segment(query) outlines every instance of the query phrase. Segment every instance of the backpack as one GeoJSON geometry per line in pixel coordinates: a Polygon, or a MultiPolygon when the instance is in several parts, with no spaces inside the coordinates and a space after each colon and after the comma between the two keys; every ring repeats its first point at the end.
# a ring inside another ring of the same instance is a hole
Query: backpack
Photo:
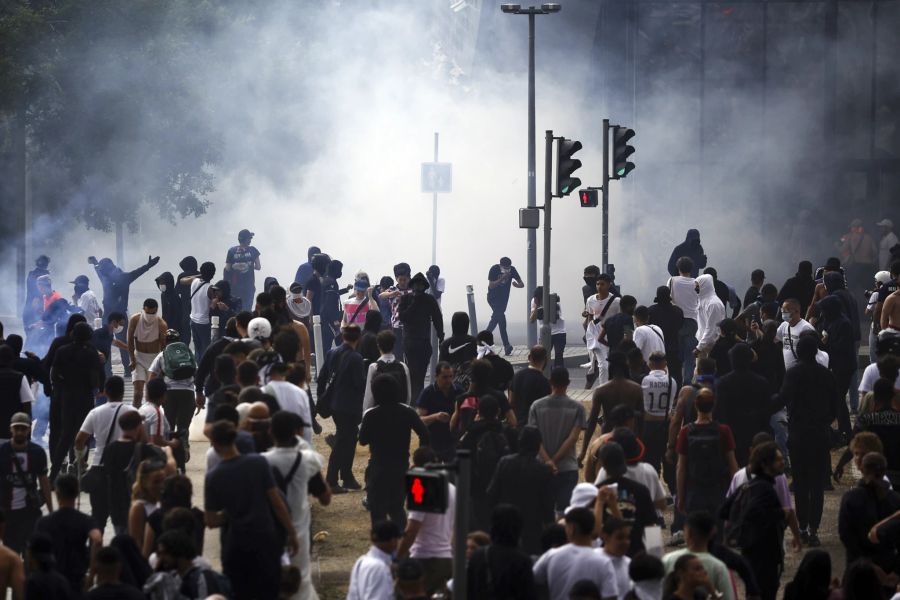
{"type": "Polygon", "coordinates": [[[190,569],[182,579],[179,591],[186,598],[205,598],[214,594],[221,594],[227,598],[232,597],[232,590],[230,582],[224,575],[214,570],[201,567],[190,569]]]}
{"type": "Polygon", "coordinates": [[[753,525],[748,517],[752,508],[752,494],[750,488],[757,480],[749,480],[741,485],[732,496],[728,498],[721,508],[719,517],[726,520],[725,531],[725,541],[729,546],[737,548],[746,548],[751,546],[755,540],[753,525]]]}
{"type": "Polygon", "coordinates": [[[703,488],[714,488],[723,485],[728,473],[727,465],[721,451],[719,424],[714,421],[708,424],[698,425],[694,423],[687,424],[688,466],[688,480],[692,486],[703,488]]]}
{"type": "Polygon", "coordinates": [[[179,380],[192,378],[196,372],[197,367],[195,359],[188,346],[182,342],[173,342],[167,344],[163,351],[164,375],[170,379],[179,380]]]}
{"type": "Polygon", "coordinates": [[[335,351],[326,362],[318,376],[317,385],[317,400],[314,407],[315,413],[327,419],[332,416],[332,406],[336,385],[336,379],[345,355],[348,351],[335,351]]]}
{"type": "Polygon", "coordinates": [[[403,404],[409,404],[408,391],[408,385],[406,373],[403,364],[398,361],[388,362],[378,360],[376,363],[376,375],[385,374],[391,376],[397,381],[401,394],[400,399],[403,404]]]}
{"type": "Polygon", "coordinates": [[[499,462],[503,456],[510,454],[509,446],[506,438],[502,432],[488,430],[481,435],[476,444],[475,461],[475,477],[479,485],[485,488],[489,485],[499,462]]]}

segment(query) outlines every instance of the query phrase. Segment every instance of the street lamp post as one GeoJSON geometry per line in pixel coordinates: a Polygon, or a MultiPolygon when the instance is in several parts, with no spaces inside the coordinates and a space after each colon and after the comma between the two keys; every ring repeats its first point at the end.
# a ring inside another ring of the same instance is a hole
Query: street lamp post
{"type": "MultiPolygon", "coordinates": [[[[501,4],[501,11],[508,14],[528,15],[529,20],[528,123],[528,162],[527,181],[528,185],[527,208],[536,208],[536,151],[535,128],[535,16],[554,13],[561,11],[561,5],[557,3],[545,3],[538,7],[523,8],[518,4],[501,4]]],[[[536,231],[528,228],[527,233],[526,311],[526,315],[530,314],[530,304],[531,296],[536,286],[536,231]]],[[[528,342],[529,348],[537,343],[537,332],[536,325],[526,316],[528,342]]]]}

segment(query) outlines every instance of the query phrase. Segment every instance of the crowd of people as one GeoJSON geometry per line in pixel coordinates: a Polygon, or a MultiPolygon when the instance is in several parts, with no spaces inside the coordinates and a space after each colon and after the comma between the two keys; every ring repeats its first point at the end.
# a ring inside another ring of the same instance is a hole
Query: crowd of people
{"type": "MultiPolygon", "coordinates": [[[[779,289],[757,268],[742,299],[707,263],[698,230],[690,230],[669,261],[670,276],[646,305],[619,289],[612,273],[585,267],[583,325],[590,407],[571,397],[564,324],[551,323],[552,348],[530,347],[527,367],[514,370],[504,314],[511,290],[525,285],[506,256],[488,270],[490,325],[473,336],[468,313],[453,313],[446,338],[440,300],[446,286],[436,264],[419,274],[402,262],[376,284],[362,271],[341,288],[342,264],[314,246],[287,287],[268,276],[257,295],[255,272],[262,269],[252,232],[243,229],[225,257],[225,279],[215,280],[216,264],[185,257],[177,277],[166,271],[155,278],[160,294],[128,313],[129,285],[159,262],[125,273],[109,259],[90,259],[104,290],[99,302],[85,274],[75,278],[71,303],[54,289],[46,255],[28,277],[22,335],[0,335],[0,420],[10,431],[0,444],[0,573],[16,598],[317,598],[311,567],[311,498],[326,507],[334,494],[358,493],[370,518],[372,546],[350,571],[348,598],[444,598],[452,596],[456,487],[449,484],[447,509],[441,514],[406,510],[407,469],[455,461],[458,449],[469,451],[472,481],[468,499],[466,593],[469,598],[635,599],[748,598],[776,599],[780,587],[787,530],[793,552],[809,548],[784,598],[889,598],[900,581],[900,434],[900,247],[893,243],[885,255],[855,221],[839,252],[816,271],[808,260],[779,289]],[[862,477],[842,498],[837,522],[846,557],[843,580],[833,580],[831,558],[819,548],[825,494],[852,463],[862,477]],[[191,455],[190,425],[205,409],[206,456],[191,455]],[[220,573],[203,554],[206,528],[221,529],[220,573]],[[205,460],[204,499],[195,503],[187,464],[205,460]],[[369,449],[362,482],[353,468],[358,445],[369,449]],[[333,422],[319,445],[331,449],[327,460],[313,448],[327,418],[333,422]],[[859,347],[868,336],[871,364],[859,370],[859,347]],[[113,375],[113,347],[119,350],[123,376],[113,375]],[[433,336],[438,342],[437,366],[429,373],[433,336]],[[91,514],[80,510],[80,492],[88,494],[91,514]],[[311,335],[313,316],[321,318],[321,336],[311,335]],[[832,450],[847,448],[833,468],[832,450]],[[492,330],[499,325],[501,346],[495,346],[492,330]]],[[[541,290],[533,291],[531,319],[544,321],[541,290]]],[[[891,222],[882,220],[883,241],[891,235],[891,222]]]]}

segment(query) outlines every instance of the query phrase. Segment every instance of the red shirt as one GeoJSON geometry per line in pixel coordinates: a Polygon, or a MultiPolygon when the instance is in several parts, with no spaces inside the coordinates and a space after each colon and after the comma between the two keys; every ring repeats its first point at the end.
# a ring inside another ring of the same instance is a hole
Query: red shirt
{"type": "MultiPolygon", "coordinates": [[[[733,434],[731,428],[727,425],[719,423],[720,443],[721,450],[723,455],[730,451],[734,451],[736,446],[733,434]]],[[[683,426],[679,433],[676,444],[676,453],[687,456],[688,452],[688,445],[687,436],[688,426],[683,426]]]]}
{"type": "Polygon", "coordinates": [[[43,308],[46,312],[47,309],[53,302],[62,298],[60,294],[56,291],[52,291],[50,295],[43,296],[43,308]]]}

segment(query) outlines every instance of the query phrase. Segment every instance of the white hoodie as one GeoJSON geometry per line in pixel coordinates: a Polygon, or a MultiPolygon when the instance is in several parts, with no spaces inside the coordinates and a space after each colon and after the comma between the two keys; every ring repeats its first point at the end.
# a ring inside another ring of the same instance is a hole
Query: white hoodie
{"type": "Polygon", "coordinates": [[[717,324],[726,318],[725,306],[716,295],[712,275],[704,274],[695,279],[699,286],[697,350],[701,352],[708,352],[713,346],[718,334],[717,324]]]}

